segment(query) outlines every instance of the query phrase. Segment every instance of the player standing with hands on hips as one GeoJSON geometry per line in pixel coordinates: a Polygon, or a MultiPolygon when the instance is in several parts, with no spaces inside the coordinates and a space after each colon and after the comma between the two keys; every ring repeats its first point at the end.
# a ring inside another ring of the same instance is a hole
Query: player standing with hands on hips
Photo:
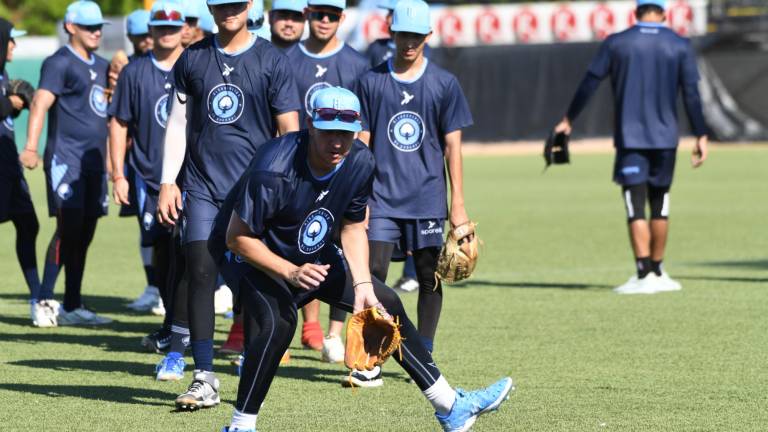
{"type": "Polygon", "coordinates": [[[610,76],[613,89],[615,120],[614,144],[616,151],[613,180],[621,186],[626,208],[631,242],[636,262],[637,275],[613,291],[620,294],[649,294],[659,292],[681,290],[681,285],[669,277],[662,267],[668,233],[670,205],[669,193],[674,171],[678,143],[677,94],[681,91],[693,134],[697,137],[691,161],[694,168],[701,166],[707,158],[707,131],[698,90],[699,75],[694,51],[689,40],[679,36],[663,24],[665,17],[665,0],[638,0],[636,12],[637,24],[629,29],[610,36],[603,42],[597,55],[593,60],[573,99],[565,117],[555,128],[555,132],[570,135],[573,122],[604,78],[610,76]],[[650,207],[650,225],[645,216],[646,200],[650,207]]]}
{"type": "Polygon", "coordinates": [[[285,136],[266,143],[226,199],[218,216],[209,245],[228,284],[241,290],[244,309],[259,322],[260,331],[249,341],[238,391],[237,402],[230,426],[224,432],[254,432],[259,413],[282,357],[296,330],[298,307],[316,298],[351,312],[375,307],[384,315],[398,317],[404,339],[400,347],[401,353],[393,355],[417,385],[436,411],[436,417],[444,431],[467,431],[481,414],[497,409],[514,388],[511,378],[504,378],[484,389],[468,392],[453,389],[437,367],[408,318],[397,294],[369,273],[366,228],[366,208],[373,183],[375,165],[372,154],[354,135],[361,130],[359,99],[349,90],[337,87],[319,90],[311,100],[312,114],[307,121],[307,130],[285,136]]]}

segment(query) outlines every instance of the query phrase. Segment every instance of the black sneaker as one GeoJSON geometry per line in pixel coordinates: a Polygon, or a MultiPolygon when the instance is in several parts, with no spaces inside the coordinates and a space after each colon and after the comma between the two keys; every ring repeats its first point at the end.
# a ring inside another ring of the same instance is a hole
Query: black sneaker
{"type": "Polygon", "coordinates": [[[164,328],[161,328],[147,335],[142,338],[141,345],[151,352],[162,353],[166,351],[170,348],[171,340],[171,332],[164,328]]]}
{"type": "Polygon", "coordinates": [[[345,377],[342,381],[342,387],[366,387],[368,388],[379,387],[383,385],[382,372],[380,367],[376,366],[372,371],[363,371],[353,370],[349,376],[345,377]]]}

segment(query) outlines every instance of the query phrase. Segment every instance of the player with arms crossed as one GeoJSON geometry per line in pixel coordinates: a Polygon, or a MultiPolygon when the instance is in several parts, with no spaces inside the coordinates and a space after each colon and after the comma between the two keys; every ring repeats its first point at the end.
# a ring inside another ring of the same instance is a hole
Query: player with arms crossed
{"type": "MultiPolygon", "coordinates": [[[[472,125],[472,117],[459,83],[453,75],[430,62],[422,54],[431,35],[429,6],[420,0],[402,0],[394,7],[392,29],[397,49],[394,57],[365,74],[359,83],[364,131],[360,138],[369,145],[376,158],[376,175],[370,205],[369,231],[371,271],[379,280],[385,280],[393,251],[398,244],[403,251],[413,251],[419,284],[418,327],[422,341],[431,353],[442,304],[442,285],[434,276],[443,239],[443,226],[447,216],[445,166],[447,162],[451,191],[450,224],[455,227],[467,223],[469,219],[464,203],[461,144],[462,128],[472,125]]],[[[355,371],[352,376],[354,384],[369,387],[381,385],[381,370],[377,368],[371,372],[355,371]]]]}
{"type": "Polygon", "coordinates": [[[260,331],[250,340],[239,386],[236,407],[231,423],[224,431],[255,431],[257,416],[277,370],[281,356],[290,343],[297,326],[297,308],[315,298],[352,312],[375,306],[385,316],[393,315],[399,319],[404,341],[395,357],[434,407],[438,421],[445,431],[467,431],[479,415],[497,408],[514,388],[511,378],[505,378],[484,389],[472,392],[454,390],[440,372],[407,316],[397,294],[370,274],[368,266],[368,244],[366,234],[366,205],[371,192],[375,167],[372,153],[354,136],[360,129],[360,100],[351,92],[340,87],[318,90],[311,103],[312,115],[307,122],[308,130],[287,135],[267,143],[227,198],[217,219],[210,243],[211,252],[219,258],[221,271],[230,285],[240,287],[244,307],[258,322],[260,331]]]}
{"type": "Polygon", "coordinates": [[[268,42],[249,33],[246,23],[251,1],[231,0],[207,0],[220,32],[186,49],[174,66],[174,88],[173,103],[166,130],[158,213],[162,223],[173,225],[179,222],[179,211],[182,207],[182,194],[175,183],[183,165],[184,217],[182,234],[189,282],[187,295],[192,354],[195,362],[195,375],[188,391],[177,398],[176,405],[182,408],[210,407],[219,404],[218,390],[204,384],[210,379],[216,379],[213,370],[214,299],[217,274],[216,264],[206,246],[214,219],[226,195],[243,172],[261,145],[277,135],[298,130],[298,94],[286,57],[268,42]]]}
{"type": "MultiPolygon", "coordinates": [[[[38,165],[37,147],[46,113],[49,113],[48,138],[45,150],[45,169],[48,198],[49,214],[56,217],[56,231],[52,242],[66,271],[64,303],[59,310],[58,325],[97,325],[109,323],[111,319],[97,315],[84,306],[81,299],[81,288],[87,253],[96,229],[98,218],[107,214],[109,201],[105,168],[105,158],[107,135],[107,98],[105,93],[109,63],[95,53],[100,43],[104,21],[98,5],[90,1],[77,1],[68,7],[64,23],[70,42],[44,61],[39,85],[30,110],[27,144],[19,159],[26,168],[33,169],[38,165]]],[[[52,298],[55,276],[49,278],[50,267],[46,265],[41,299],[52,298]]]]}
{"type": "Polygon", "coordinates": [[[665,291],[681,290],[681,285],[669,277],[662,267],[669,226],[669,193],[674,171],[678,143],[677,94],[681,91],[693,134],[697,137],[692,160],[693,168],[700,167],[707,157],[707,131],[698,90],[699,75],[694,51],[689,41],[663,25],[665,0],[638,0],[636,14],[638,23],[629,29],[610,36],[603,42],[578,89],[564,119],[555,127],[555,131],[571,135],[571,125],[605,77],[610,76],[614,95],[615,126],[614,143],[616,154],[613,179],[621,186],[626,208],[631,241],[638,274],[613,291],[622,294],[648,294],[665,291]],[[645,216],[646,200],[650,206],[650,225],[645,216]]]}

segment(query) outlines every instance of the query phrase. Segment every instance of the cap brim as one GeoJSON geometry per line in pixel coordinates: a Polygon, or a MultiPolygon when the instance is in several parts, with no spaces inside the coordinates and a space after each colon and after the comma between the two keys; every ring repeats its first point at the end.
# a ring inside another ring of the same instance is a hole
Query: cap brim
{"type": "Polygon", "coordinates": [[[151,21],[147,24],[150,26],[154,26],[161,27],[159,26],[174,27],[182,27],[184,24],[184,22],[170,21],[157,20],[155,21],[151,21]]]}
{"type": "Polygon", "coordinates": [[[403,32],[414,33],[418,34],[427,35],[431,32],[431,28],[427,27],[407,26],[398,26],[393,24],[391,27],[391,32],[403,32]]]}
{"type": "Polygon", "coordinates": [[[360,132],[362,129],[361,123],[359,121],[352,123],[345,122],[338,120],[325,121],[319,120],[313,120],[313,127],[317,129],[324,130],[336,130],[352,132],[360,132]]]}
{"type": "Polygon", "coordinates": [[[27,31],[21,30],[12,29],[10,33],[10,37],[13,38],[21,37],[27,34],[27,31]]]}

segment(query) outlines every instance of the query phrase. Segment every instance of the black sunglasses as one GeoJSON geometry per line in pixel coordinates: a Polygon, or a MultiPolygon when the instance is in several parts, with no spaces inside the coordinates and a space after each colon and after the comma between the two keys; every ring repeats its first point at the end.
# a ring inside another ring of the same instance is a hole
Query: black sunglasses
{"type": "Polygon", "coordinates": [[[78,25],[78,27],[90,33],[95,33],[102,30],[103,26],[104,25],[98,24],[96,25],[78,25]]]}
{"type": "Polygon", "coordinates": [[[312,20],[322,21],[326,16],[330,22],[338,22],[341,18],[341,12],[332,11],[324,9],[315,9],[309,8],[309,19],[312,20]]]}
{"type": "Polygon", "coordinates": [[[319,108],[314,110],[317,119],[324,121],[333,121],[337,119],[343,122],[348,123],[354,123],[360,119],[360,114],[353,110],[338,110],[331,108],[319,108]]]}

